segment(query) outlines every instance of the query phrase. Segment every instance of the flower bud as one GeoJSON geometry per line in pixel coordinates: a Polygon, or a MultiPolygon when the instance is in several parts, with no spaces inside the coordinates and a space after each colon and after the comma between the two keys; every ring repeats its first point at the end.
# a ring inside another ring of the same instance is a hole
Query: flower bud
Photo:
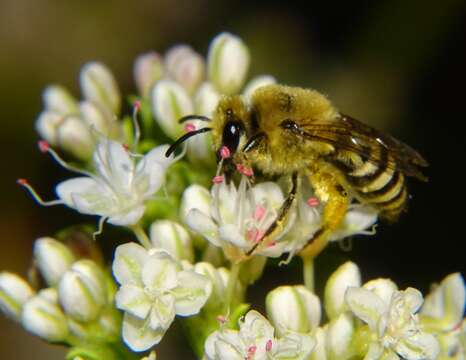
{"type": "Polygon", "coordinates": [[[118,133],[118,127],[113,115],[107,108],[103,107],[98,104],[87,101],[81,102],[79,106],[81,117],[91,130],[95,130],[99,133],[109,138],[113,138],[113,134],[118,133]]]}
{"type": "Polygon", "coordinates": [[[328,317],[331,319],[335,318],[345,310],[345,302],[344,297],[346,290],[349,286],[357,287],[361,286],[361,277],[359,269],[357,265],[351,262],[347,262],[340,266],[329,278],[325,286],[324,297],[325,307],[328,317]]]}
{"type": "Polygon", "coordinates": [[[75,259],[69,248],[62,243],[50,237],[43,237],[37,239],[34,244],[33,254],[41,274],[49,286],[55,286],[63,275],[71,266],[75,259]]]}
{"type": "Polygon", "coordinates": [[[51,85],[46,88],[43,93],[43,99],[44,105],[46,110],[55,112],[62,115],[66,115],[73,114],[77,112],[77,102],[73,97],[64,87],[55,85],[51,85]]]}
{"type": "Polygon", "coordinates": [[[58,139],[57,130],[60,125],[64,120],[64,116],[58,113],[50,111],[43,111],[36,120],[35,125],[36,130],[39,134],[41,138],[45,140],[49,143],[54,146],[58,144],[58,139]]]}
{"type": "Polygon", "coordinates": [[[194,102],[196,113],[202,115],[206,116],[211,117],[216,109],[220,99],[220,95],[215,89],[211,83],[205,81],[199,88],[194,98],[194,102]]]}
{"type": "Polygon", "coordinates": [[[274,84],[276,83],[276,79],[273,76],[269,75],[262,75],[256,77],[252,79],[247,83],[243,92],[244,95],[246,99],[250,100],[252,96],[253,93],[259,88],[267,85],[274,84]]]}
{"type": "Polygon", "coordinates": [[[209,49],[208,58],[208,76],[211,81],[219,92],[228,95],[238,93],[243,85],[247,74],[250,58],[248,49],[239,37],[233,35],[228,33],[221,33],[213,39],[209,49]]]}
{"type": "Polygon", "coordinates": [[[196,208],[203,213],[208,214],[210,213],[211,200],[210,193],[207,189],[200,185],[194,184],[187,187],[183,194],[180,209],[180,217],[183,222],[186,223],[188,213],[192,209],[196,208]]]}
{"type": "Polygon", "coordinates": [[[303,286],[281,286],[269,292],[266,298],[266,304],[267,316],[277,330],[277,332],[281,337],[288,331],[292,331],[302,333],[308,333],[319,324],[321,316],[320,302],[317,296],[303,286]]]}
{"type": "Polygon", "coordinates": [[[60,282],[58,288],[60,302],[66,314],[77,320],[87,322],[96,319],[102,308],[106,303],[107,296],[106,291],[106,285],[103,272],[93,261],[87,260],[81,260],[73,264],[70,270],[65,273],[60,282]]]}
{"type": "Polygon", "coordinates": [[[186,260],[193,263],[194,257],[190,236],[186,229],[178,223],[168,220],[159,220],[154,222],[153,222],[150,228],[150,235],[151,241],[154,247],[163,249],[167,251],[175,258],[179,260],[186,260]]]}
{"type": "Polygon", "coordinates": [[[348,351],[351,346],[354,330],[353,324],[353,320],[349,314],[350,313],[343,313],[329,323],[326,333],[327,354],[330,359],[334,359],[345,358],[344,355],[348,354],[348,351]]]}
{"type": "Polygon", "coordinates": [[[170,49],[165,56],[165,63],[166,69],[170,77],[181,85],[191,94],[198,86],[204,77],[205,67],[203,58],[189,46],[185,45],[177,45],[170,49]]]}
{"type": "Polygon", "coordinates": [[[154,52],[147,52],[149,53],[142,54],[137,57],[134,64],[134,74],[135,82],[138,88],[139,93],[145,98],[150,97],[150,92],[152,88],[157,81],[161,79],[164,71],[162,61],[162,57],[158,53],[154,52]]]}
{"type": "Polygon", "coordinates": [[[101,63],[97,62],[89,62],[83,66],[80,75],[80,82],[82,91],[85,99],[102,105],[107,108],[115,114],[119,114],[121,103],[120,92],[114,76],[107,67],[101,63]]]}
{"type": "Polygon", "coordinates": [[[177,122],[182,117],[193,113],[193,106],[190,98],[186,90],[180,85],[175,82],[168,80],[160,80],[155,86],[152,91],[152,108],[155,119],[158,124],[166,134],[172,138],[177,138],[182,132],[183,126],[177,122]]]}
{"type": "Polygon", "coordinates": [[[205,262],[199,262],[194,265],[194,271],[199,274],[206,276],[210,281],[212,285],[212,291],[210,297],[205,306],[207,309],[212,308],[217,308],[223,305],[218,301],[224,296],[226,287],[226,283],[223,278],[221,273],[212,264],[205,262]]]}
{"type": "Polygon", "coordinates": [[[37,296],[34,297],[24,304],[22,315],[22,324],[25,329],[35,335],[38,336],[47,341],[54,342],[60,342],[65,340],[68,334],[66,318],[58,305],[54,300],[56,297],[56,290],[51,288],[40,291],[37,296]]]}
{"type": "Polygon", "coordinates": [[[88,126],[77,116],[70,116],[65,118],[63,122],[58,129],[58,143],[62,148],[81,160],[88,160],[92,155],[95,144],[88,126]]]}
{"type": "Polygon", "coordinates": [[[19,321],[23,306],[34,294],[34,292],[30,285],[23,279],[14,273],[2,272],[0,275],[0,311],[10,318],[19,321]]]}

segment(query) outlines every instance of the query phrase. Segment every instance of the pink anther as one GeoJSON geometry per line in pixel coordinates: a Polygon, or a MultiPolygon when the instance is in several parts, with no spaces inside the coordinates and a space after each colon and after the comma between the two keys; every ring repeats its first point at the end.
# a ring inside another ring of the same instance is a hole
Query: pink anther
{"type": "Polygon", "coordinates": [[[18,178],[16,182],[18,182],[16,183],[22,186],[28,185],[28,181],[26,179],[22,178],[19,179],[18,178]]]}
{"type": "Polygon", "coordinates": [[[231,154],[231,153],[228,147],[224,146],[222,146],[220,150],[220,155],[222,159],[225,159],[230,158],[231,154]]]}
{"type": "Polygon", "coordinates": [[[306,202],[308,206],[313,207],[315,207],[319,205],[320,203],[319,199],[315,197],[310,197],[306,202]]]}
{"type": "Polygon", "coordinates": [[[136,111],[139,112],[141,108],[141,102],[138,100],[137,100],[133,102],[133,106],[136,111]]]}
{"type": "Polygon", "coordinates": [[[267,245],[267,247],[270,247],[268,248],[275,246],[277,243],[277,241],[273,240],[274,241],[270,241],[267,245]]]}
{"type": "Polygon", "coordinates": [[[268,352],[272,350],[273,343],[271,339],[269,339],[266,344],[266,351],[268,352]]]}
{"type": "Polygon", "coordinates": [[[253,355],[255,354],[257,350],[257,346],[255,345],[253,345],[249,347],[247,351],[248,353],[248,355],[253,355]]]}
{"type": "Polygon", "coordinates": [[[184,128],[185,132],[189,132],[188,133],[193,131],[197,129],[196,128],[195,125],[191,123],[186,123],[188,124],[185,124],[184,128]]]}
{"type": "Polygon", "coordinates": [[[238,172],[239,172],[244,175],[248,177],[250,177],[254,175],[252,168],[247,167],[241,164],[237,164],[236,167],[238,172]]]}
{"type": "Polygon", "coordinates": [[[226,323],[226,317],[223,315],[218,315],[217,318],[216,318],[219,323],[223,325],[224,324],[226,323]]]}
{"type": "Polygon", "coordinates": [[[258,221],[262,220],[266,212],[266,208],[260,205],[257,205],[255,209],[254,214],[253,216],[256,221],[258,221]]]}
{"type": "Polygon", "coordinates": [[[213,177],[212,182],[216,184],[219,184],[223,182],[224,180],[224,176],[220,175],[213,177]]]}
{"type": "Polygon", "coordinates": [[[265,233],[265,231],[255,228],[247,230],[246,234],[246,238],[250,241],[256,243],[260,242],[263,237],[264,237],[265,233]]]}
{"type": "Polygon", "coordinates": [[[124,150],[128,152],[129,150],[129,146],[126,144],[122,144],[122,146],[124,149],[124,150]]]}
{"type": "Polygon", "coordinates": [[[44,140],[40,140],[38,143],[38,146],[41,152],[46,153],[50,148],[50,146],[48,142],[44,140]]]}

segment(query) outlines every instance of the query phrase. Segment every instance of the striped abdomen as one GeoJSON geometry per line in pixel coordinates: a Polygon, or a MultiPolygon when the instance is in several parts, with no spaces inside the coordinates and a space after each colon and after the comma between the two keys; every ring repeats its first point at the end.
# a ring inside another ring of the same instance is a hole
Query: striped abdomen
{"type": "Polygon", "coordinates": [[[394,160],[391,156],[389,152],[383,145],[379,147],[378,161],[376,162],[363,159],[358,155],[354,154],[351,156],[358,157],[357,161],[353,161],[351,166],[346,165],[344,169],[346,180],[353,190],[356,196],[360,202],[372,205],[380,211],[380,216],[390,221],[396,220],[406,206],[408,195],[405,178],[401,170],[398,169],[394,160]]]}

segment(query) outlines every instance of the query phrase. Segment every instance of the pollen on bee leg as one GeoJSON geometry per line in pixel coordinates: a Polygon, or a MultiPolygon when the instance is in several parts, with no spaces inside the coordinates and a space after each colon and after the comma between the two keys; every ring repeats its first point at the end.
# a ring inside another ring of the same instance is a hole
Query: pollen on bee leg
{"type": "Polygon", "coordinates": [[[195,131],[196,129],[195,125],[191,123],[186,123],[188,124],[185,124],[184,128],[185,132],[189,133],[190,132],[195,131]]]}
{"type": "Polygon", "coordinates": [[[228,147],[224,146],[222,146],[220,150],[220,155],[222,159],[226,159],[231,157],[231,153],[228,147]]]}
{"type": "Polygon", "coordinates": [[[306,202],[308,206],[313,207],[315,207],[319,205],[320,203],[319,199],[315,197],[310,197],[306,202]]]}
{"type": "Polygon", "coordinates": [[[28,182],[25,178],[21,178],[16,180],[17,184],[25,188],[32,196],[36,202],[43,206],[51,206],[63,204],[64,203],[60,200],[44,201],[40,196],[28,182]]]}
{"type": "Polygon", "coordinates": [[[223,182],[224,180],[224,176],[222,175],[217,175],[212,178],[212,182],[215,184],[219,184],[223,182]]]}

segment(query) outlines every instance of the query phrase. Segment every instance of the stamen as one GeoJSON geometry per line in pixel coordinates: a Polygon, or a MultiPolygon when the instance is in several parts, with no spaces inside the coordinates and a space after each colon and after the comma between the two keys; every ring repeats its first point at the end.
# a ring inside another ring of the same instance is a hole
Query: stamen
{"type": "Polygon", "coordinates": [[[138,113],[140,112],[141,106],[141,102],[137,100],[138,101],[134,101],[133,106],[133,112],[132,119],[134,131],[134,133],[133,152],[137,152],[137,148],[141,134],[141,132],[138,120],[138,113]]]}
{"type": "Polygon", "coordinates": [[[49,153],[52,157],[59,165],[68,170],[76,173],[91,177],[92,177],[93,179],[94,175],[84,170],[75,167],[70,165],[61,158],[50,146],[46,141],[42,140],[37,143],[41,152],[45,153],[49,153]]]}
{"type": "Polygon", "coordinates": [[[254,175],[252,168],[247,167],[241,164],[237,164],[236,167],[237,171],[242,174],[248,177],[250,177],[254,175]]]}
{"type": "Polygon", "coordinates": [[[224,146],[222,146],[220,150],[220,155],[222,159],[226,159],[231,157],[231,153],[228,147],[224,146]]]}
{"type": "Polygon", "coordinates": [[[126,152],[129,152],[129,146],[126,144],[122,144],[122,146],[126,152]]]}
{"type": "Polygon", "coordinates": [[[37,203],[38,203],[42,206],[50,206],[61,205],[65,203],[61,200],[44,201],[40,196],[32,187],[28,182],[26,179],[18,179],[16,183],[23,187],[30,193],[37,203]]]}
{"type": "Polygon", "coordinates": [[[317,207],[320,203],[319,199],[315,197],[310,197],[306,202],[308,206],[313,207],[317,207]]]}
{"type": "Polygon", "coordinates": [[[276,245],[277,243],[277,241],[273,240],[271,241],[267,244],[267,247],[272,247],[276,245]]]}
{"type": "Polygon", "coordinates": [[[266,344],[266,351],[268,352],[272,350],[273,343],[271,339],[269,339],[266,344]]]}
{"type": "Polygon", "coordinates": [[[103,233],[103,228],[105,223],[107,219],[107,217],[101,217],[98,224],[98,229],[92,234],[94,242],[95,241],[96,241],[97,236],[103,233]]]}
{"type": "Polygon", "coordinates": [[[212,182],[216,184],[219,184],[223,182],[224,180],[224,176],[222,175],[217,175],[212,178],[212,182]]]}
{"type": "Polygon", "coordinates": [[[195,125],[191,123],[186,123],[188,124],[185,124],[184,128],[185,132],[189,133],[190,132],[195,131],[196,129],[195,125]]]}

